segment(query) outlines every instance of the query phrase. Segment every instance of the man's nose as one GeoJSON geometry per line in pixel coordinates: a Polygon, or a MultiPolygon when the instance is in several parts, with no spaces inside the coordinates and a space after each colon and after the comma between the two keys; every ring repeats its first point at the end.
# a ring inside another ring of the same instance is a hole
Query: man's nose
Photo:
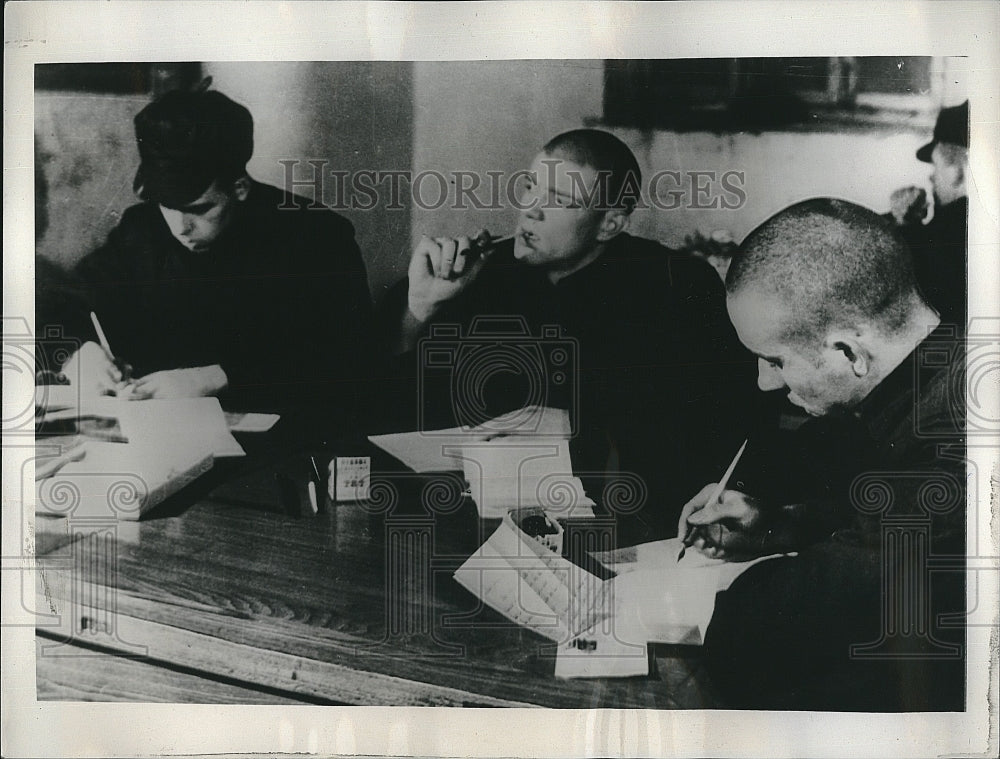
{"type": "Polygon", "coordinates": [[[761,390],[766,392],[780,389],[786,386],[779,370],[768,362],[758,358],[758,385],[761,390]]]}
{"type": "Polygon", "coordinates": [[[537,221],[543,219],[543,213],[541,207],[541,203],[536,197],[524,203],[527,207],[522,211],[522,215],[530,220],[537,221]]]}

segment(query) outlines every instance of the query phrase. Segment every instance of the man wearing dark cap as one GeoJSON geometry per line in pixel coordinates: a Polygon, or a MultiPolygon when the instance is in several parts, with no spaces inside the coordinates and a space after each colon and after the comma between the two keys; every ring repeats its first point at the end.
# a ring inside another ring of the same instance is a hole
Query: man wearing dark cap
{"type": "Polygon", "coordinates": [[[967,318],[967,233],[968,193],[967,188],[969,129],[969,105],[967,101],[958,106],[942,109],[937,119],[932,140],[917,151],[916,156],[919,160],[934,165],[931,177],[934,199],[934,216],[928,224],[912,223],[904,224],[900,230],[914,254],[917,279],[928,301],[940,314],[944,323],[963,329],[967,318]]]}
{"type": "MultiPolygon", "coordinates": [[[[133,186],[143,202],[128,209],[103,246],[80,261],[78,269],[115,358],[131,364],[136,379],[128,388],[133,399],[216,396],[229,408],[280,411],[333,404],[344,409],[355,407],[354,389],[368,373],[370,302],[365,269],[350,222],[326,209],[306,209],[306,201],[250,179],[245,167],[253,151],[253,120],[248,110],[217,91],[172,92],[145,107],[134,120],[141,163],[133,186]]],[[[90,341],[75,355],[84,390],[100,394],[122,390],[121,373],[104,347],[90,341]]]]}

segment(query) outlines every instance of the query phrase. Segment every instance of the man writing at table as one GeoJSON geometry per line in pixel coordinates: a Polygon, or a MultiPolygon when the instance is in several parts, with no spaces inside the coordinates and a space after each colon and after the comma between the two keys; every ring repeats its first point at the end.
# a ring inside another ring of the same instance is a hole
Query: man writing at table
{"type": "MultiPolygon", "coordinates": [[[[149,105],[134,118],[141,163],[133,186],[144,202],[128,209],[104,246],[84,258],[77,268],[115,357],[130,362],[138,378],[130,389],[136,399],[218,396],[228,408],[262,410],[306,409],[316,405],[350,409],[356,402],[357,386],[366,375],[371,351],[369,298],[365,270],[350,222],[328,210],[305,209],[306,201],[250,179],[245,167],[253,152],[253,120],[248,110],[217,91],[172,92],[149,105]]],[[[66,374],[81,377],[85,392],[112,393],[121,377],[107,350],[83,334],[90,339],[72,358],[66,374]]]]}
{"type": "Polygon", "coordinates": [[[705,649],[712,672],[731,705],[752,708],[882,710],[962,710],[964,581],[961,571],[927,573],[927,555],[962,562],[965,533],[964,390],[961,380],[965,354],[918,291],[908,248],[874,213],[844,201],[817,199],[791,206],[748,235],[727,276],[727,308],[741,341],[757,356],[760,389],[787,392],[789,400],[815,417],[800,429],[807,448],[822,428],[830,430],[822,457],[805,455],[794,467],[808,466],[814,489],[799,499],[760,498],[752,491],[728,490],[710,504],[711,484],[684,507],[679,527],[695,548],[710,556],[735,561],[795,550],[799,556],[773,559],[751,567],[718,598],[705,649]],[[896,538],[913,547],[916,563],[894,552],[896,538]],[[956,613],[956,624],[939,627],[943,613],[956,613]],[[922,350],[936,360],[921,361],[922,350]]]}
{"type": "Polygon", "coordinates": [[[413,251],[408,276],[386,297],[384,314],[388,336],[397,353],[413,350],[433,325],[456,324],[468,338],[475,316],[513,316],[524,320],[532,335],[509,335],[497,341],[494,370],[470,383],[427,388],[417,400],[440,428],[456,424],[457,407],[480,406],[483,419],[518,407],[532,391],[519,367],[505,364],[504,345],[514,347],[539,338],[546,326],[558,328],[558,334],[540,342],[543,351],[571,341],[578,349],[579,375],[560,382],[547,375],[540,395],[544,404],[571,409],[577,434],[570,446],[576,472],[603,472],[612,467],[641,476],[635,499],[646,505],[619,523],[621,540],[633,542],[672,534],[676,515],[662,510],[683,502],[705,473],[705,462],[715,462],[734,442],[734,418],[744,407],[739,400],[740,387],[750,387],[747,355],[740,349],[725,314],[722,288],[714,271],[704,263],[627,233],[631,212],[640,198],[640,169],[630,149],[615,136],[599,130],[577,129],[551,139],[533,161],[518,201],[520,216],[514,239],[480,257],[469,238],[423,238],[413,251]]]}

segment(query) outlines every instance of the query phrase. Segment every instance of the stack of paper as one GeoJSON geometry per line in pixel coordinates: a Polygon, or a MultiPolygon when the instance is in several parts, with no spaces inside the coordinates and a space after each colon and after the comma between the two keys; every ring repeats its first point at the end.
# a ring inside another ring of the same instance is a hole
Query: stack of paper
{"type": "MultiPolygon", "coordinates": [[[[210,469],[216,457],[244,456],[245,452],[229,431],[219,401],[214,398],[171,400],[130,401],[113,398],[94,398],[60,410],[47,410],[44,417],[46,421],[87,417],[115,419],[126,442],[103,442],[88,439],[82,459],[67,462],[54,476],[38,481],[36,489],[36,511],[40,513],[122,519],[135,519],[210,469]]],[[[60,445],[59,437],[39,445],[60,445]]]]}
{"type": "Polygon", "coordinates": [[[90,441],[86,443],[86,454],[81,460],[67,463],[54,476],[36,482],[36,513],[77,518],[81,517],[126,520],[135,520],[209,470],[213,464],[212,454],[203,449],[180,446],[168,451],[148,442],[131,442],[127,444],[90,441]]]}
{"type": "Polygon", "coordinates": [[[210,454],[215,457],[245,456],[245,451],[231,433],[217,398],[131,401],[111,397],[87,398],[78,404],[45,413],[44,420],[51,421],[86,416],[92,416],[117,419],[123,436],[131,443],[147,443],[161,447],[167,457],[173,452],[182,448],[210,454]]]}

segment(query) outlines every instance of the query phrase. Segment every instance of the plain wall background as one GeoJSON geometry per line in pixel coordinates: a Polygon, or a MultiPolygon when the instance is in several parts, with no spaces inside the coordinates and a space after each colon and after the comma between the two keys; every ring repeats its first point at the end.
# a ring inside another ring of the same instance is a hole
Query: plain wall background
{"type": "MultiPolygon", "coordinates": [[[[203,68],[215,87],[250,108],[255,118],[255,153],[248,170],[255,179],[283,186],[286,172],[279,160],[300,160],[298,179],[310,177],[309,159],[327,160],[327,169],[436,171],[448,176],[455,171],[512,173],[526,167],[544,142],[558,132],[600,120],[603,94],[603,61],[545,60],[538,61],[205,63],[203,68]]],[[[647,177],[657,170],[744,171],[746,203],[736,210],[639,209],[633,217],[633,231],[677,246],[688,233],[727,229],[738,240],[764,218],[791,202],[819,194],[838,196],[887,211],[891,190],[906,184],[926,185],[930,167],[915,160],[914,151],[929,138],[929,130],[884,127],[865,130],[714,134],[625,129],[611,129],[632,147],[647,177]]],[[[36,149],[48,189],[49,228],[38,244],[38,252],[68,267],[101,242],[125,208],[135,202],[131,186],[137,162],[131,119],[149,100],[145,97],[38,91],[35,98],[36,149]]],[[[491,210],[423,209],[404,202],[402,209],[342,210],[355,226],[375,300],[405,271],[411,244],[421,234],[462,234],[486,227],[497,234],[512,231],[517,215],[513,209],[491,210]]],[[[326,182],[326,202],[333,203],[333,182],[326,182]]],[[[426,183],[431,198],[438,192],[434,183],[426,183]]]]}

